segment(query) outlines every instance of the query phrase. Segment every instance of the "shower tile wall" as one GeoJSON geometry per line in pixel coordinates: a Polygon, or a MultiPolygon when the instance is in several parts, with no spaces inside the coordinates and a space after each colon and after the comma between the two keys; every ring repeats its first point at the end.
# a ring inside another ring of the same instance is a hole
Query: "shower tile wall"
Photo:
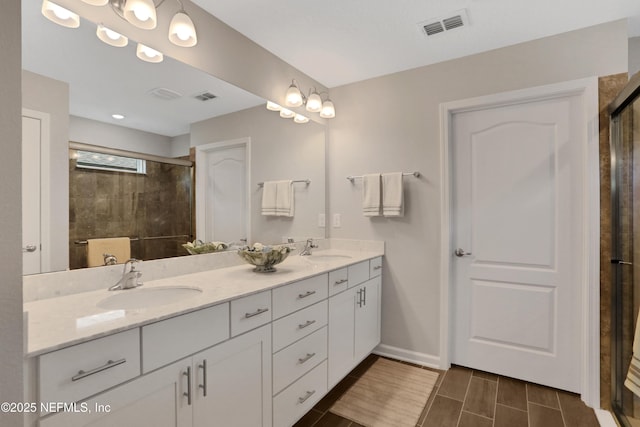
{"type": "Polygon", "coordinates": [[[69,233],[70,269],[87,267],[86,245],[79,245],[74,241],[94,238],[117,237],[143,238],[138,241],[132,241],[131,250],[132,257],[149,260],[188,254],[180,245],[192,239],[191,208],[191,168],[148,161],[146,165],[147,175],[76,168],[75,159],[70,155],[69,170],[70,192],[69,205],[69,233]],[[182,236],[178,238],[157,238],[164,236],[182,236]]]}

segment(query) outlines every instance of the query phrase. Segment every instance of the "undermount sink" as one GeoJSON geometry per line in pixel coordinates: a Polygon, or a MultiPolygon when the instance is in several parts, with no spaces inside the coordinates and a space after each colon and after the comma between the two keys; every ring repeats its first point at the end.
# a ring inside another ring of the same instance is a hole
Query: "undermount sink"
{"type": "Polygon", "coordinates": [[[171,287],[162,287],[128,290],[121,290],[116,294],[107,297],[98,302],[97,307],[105,309],[140,309],[160,306],[180,301],[200,295],[202,292],[201,288],[187,287],[169,286],[171,287]]]}
{"type": "Polygon", "coordinates": [[[336,261],[342,261],[353,258],[349,255],[337,254],[312,254],[304,257],[308,262],[315,263],[328,263],[336,261]]]}

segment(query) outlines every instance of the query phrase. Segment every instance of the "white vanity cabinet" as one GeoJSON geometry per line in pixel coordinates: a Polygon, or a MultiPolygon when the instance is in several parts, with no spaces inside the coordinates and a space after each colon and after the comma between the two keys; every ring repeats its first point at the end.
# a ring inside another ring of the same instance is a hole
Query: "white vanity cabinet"
{"type": "MultiPolygon", "coordinates": [[[[328,363],[328,387],[332,388],[345,376],[380,343],[380,324],[381,282],[380,269],[370,269],[369,261],[354,265],[355,276],[349,275],[349,287],[346,291],[336,294],[329,298],[329,308],[328,363]],[[356,277],[356,280],[369,280],[356,284],[352,283],[352,277],[356,277]]],[[[370,261],[379,265],[379,258],[370,261]]]]}

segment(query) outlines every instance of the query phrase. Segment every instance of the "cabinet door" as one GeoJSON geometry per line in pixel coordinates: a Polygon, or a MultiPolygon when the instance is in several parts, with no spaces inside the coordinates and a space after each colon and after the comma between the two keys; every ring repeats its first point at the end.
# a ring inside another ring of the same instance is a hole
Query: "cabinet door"
{"type": "Polygon", "coordinates": [[[329,315],[328,362],[328,383],[329,389],[339,382],[353,368],[354,354],[354,337],[356,293],[359,289],[359,286],[333,296],[329,300],[329,315]]]}
{"type": "Polygon", "coordinates": [[[188,381],[184,374],[191,363],[191,358],[175,363],[125,384],[98,395],[91,399],[76,404],[76,412],[63,412],[41,419],[39,426],[44,427],[79,427],[83,426],[100,427],[190,427],[192,423],[192,409],[188,404],[187,397],[183,395],[187,390],[188,381]]]}
{"type": "Polygon", "coordinates": [[[270,427],[272,418],[271,381],[271,325],[266,325],[195,355],[193,369],[195,373],[193,416],[194,427],[248,427],[270,427]]]}
{"type": "Polygon", "coordinates": [[[356,295],[355,322],[355,362],[358,362],[368,355],[380,342],[380,304],[381,278],[378,276],[357,287],[361,291],[361,295],[356,295]]]}

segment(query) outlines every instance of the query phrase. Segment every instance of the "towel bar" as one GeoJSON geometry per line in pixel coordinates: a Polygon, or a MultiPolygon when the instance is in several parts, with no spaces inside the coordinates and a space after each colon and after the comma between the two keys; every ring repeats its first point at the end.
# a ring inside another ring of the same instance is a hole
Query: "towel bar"
{"type": "MultiPolygon", "coordinates": [[[[413,176],[417,178],[419,178],[421,175],[422,174],[418,171],[413,172],[403,173],[403,176],[413,176]]],[[[347,176],[346,178],[351,181],[353,182],[356,179],[361,179],[364,177],[361,175],[357,176],[347,176]]]]}

